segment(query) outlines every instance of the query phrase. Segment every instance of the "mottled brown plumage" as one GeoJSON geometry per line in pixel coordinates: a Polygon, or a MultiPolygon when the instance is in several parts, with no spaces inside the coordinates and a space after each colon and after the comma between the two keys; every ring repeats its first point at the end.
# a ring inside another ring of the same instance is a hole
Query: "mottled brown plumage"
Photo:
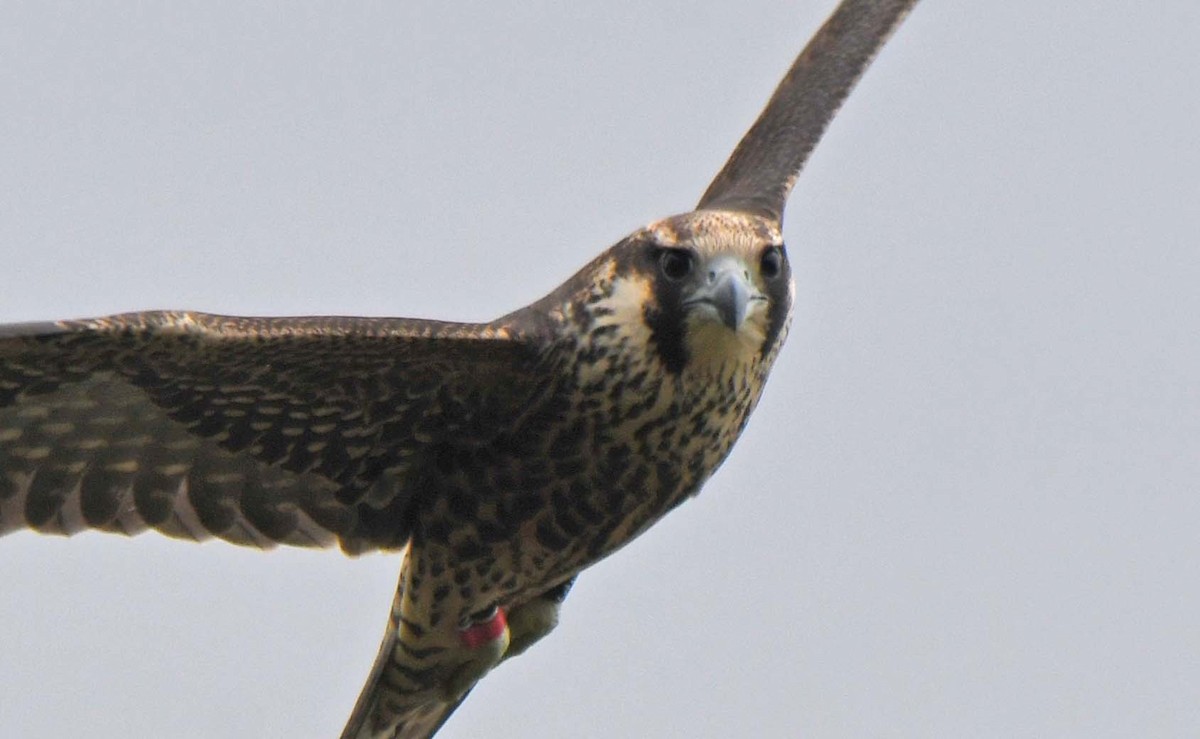
{"type": "Polygon", "coordinates": [[[340,545],[347,552],[404,549],[405,561],[380,654],[343,736],[352,737],[430,736],[490,667],[528,647],[555,626],[558,606],[578,572],[631,540],[700,488],[730,451],[755,405],[788,328],[793,290],[781,233],[783,204],[799,169],[845,95],[912,2],[849,0],[843,4],[797,61],[765,111],[693,212],[653,223],[614,245],[544,299],[487,324],[457,324],[407,319],[226,317],[186,312],[157,312],[0,328],[0,534],[19,528],[69,535],[88,528],[130,534],[149,529],[196,540],[212,537],[259,547],[340,545]]]}

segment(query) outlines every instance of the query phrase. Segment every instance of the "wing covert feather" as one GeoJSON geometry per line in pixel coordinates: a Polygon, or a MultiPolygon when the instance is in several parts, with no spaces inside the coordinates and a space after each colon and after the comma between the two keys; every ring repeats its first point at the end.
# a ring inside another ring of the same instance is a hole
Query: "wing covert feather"
{"type": "Polygon", "coordinates": [[[333,318],[237,318],[185,312],[146,312],[79,321],[0,327],[0,534],[22,527],[66,535],[90,528],[133,534],[150,527],[169,535],[199,539],[215,536],[240,544],[326,546],[340,539],[347,551],[404,545],[406,513],[415,493],[412,471],[429,445],[484,443],[526,408],[544,382],[539,344],[504,327],[401,319],[333,318]]]}

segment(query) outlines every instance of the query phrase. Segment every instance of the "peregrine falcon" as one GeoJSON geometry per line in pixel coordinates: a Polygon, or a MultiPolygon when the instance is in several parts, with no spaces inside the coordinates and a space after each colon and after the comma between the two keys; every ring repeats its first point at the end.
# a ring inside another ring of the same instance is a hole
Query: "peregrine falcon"
{"type": "Polygon", "coordinates": [[[691,212],[662,219],[631,233],[538,301],[485,324],[345,317],[256,318],[164,311],[0,327],[0,535],[20,528],[65,536],[89,529],[132,535],[151,529],[173,537],[267,548],[280,545],[405,553],[382,648],[342,736],[346,737],[431,737],[487,671],[533,644],[555,627],[561,602],[580,571],[623,546],[697,491],[727,456],[756,404],[788,329],[794,289],[781,230],[785,201],[802,166],[844,98],[916,0],[844,0],[799,56],[759,117],[691,212]]]}

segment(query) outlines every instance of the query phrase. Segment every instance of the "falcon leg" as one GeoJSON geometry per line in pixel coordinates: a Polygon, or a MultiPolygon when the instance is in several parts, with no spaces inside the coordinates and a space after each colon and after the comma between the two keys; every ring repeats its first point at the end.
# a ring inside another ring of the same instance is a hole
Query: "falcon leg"
{"type": "Polygon", "coordinates": [[[454,711],[473,685],[502,659],[511,639],[505,611],[495,607],[469,617],[465,623],[456,623],[447,617],[459,606],[435,595],[440,582],[425,575],[432,567],[420,558],[430,554],[411,547],[404,563],[387,630],[371,674],[342,735],[342,739],[428,739],[454,711]]]}
{"type": "Polygon", "coordinates": [[[548,634],[557,626],[561,606],[574,582],[575,578],[571,578],[534,598],[512,609],[507,615],[510,634],[510,641],[504,659],[519,655],[536,642],[548,634]]]}
{"type": "Polygon", "coordinates": [[[459,630],[459,640],[469,656],[469,660],[457,668],[441,686],[442,697],[447,701],[457,700],[473,687],[480,679],[503,659],[510,645],[511,635],[509,624],[504,609],[494,607],[480,617],[472,619],[471,623],[459,630]]]}
{"type": "Polygon", "coordinates": [[[442,686],[443,698],[454,701],[462,696],[489,671],[502,661],[520,654],[553,630],[558,623],[560,607],[574,582],[572,578],[507,611],[501,608],[495,607],[459,630],[460,643],[469,651],[471,659],[458,668],[442,686]]]}

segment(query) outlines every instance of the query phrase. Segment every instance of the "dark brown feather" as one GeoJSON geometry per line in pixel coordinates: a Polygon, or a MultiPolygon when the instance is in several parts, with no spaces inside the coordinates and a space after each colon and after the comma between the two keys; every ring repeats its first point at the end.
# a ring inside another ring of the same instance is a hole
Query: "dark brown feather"
{"type": "Polygon", "coordinates": [[[408,512],[415,491],[405,481],[424,450],[451,438],[458,446],[484,442],[529,404],[538,387],[538,340],[497,326],[398,319],[330,318],[235,318],[180,312],[123,314],[94,320],[6,327],[0,335],[0,532],[26,526],[64,535],[90,527],[132,533],[147,527],[183,537],[216,536],[240,544],[325,545],[337,537],[348,551],[403,546],[407,538],[408,512]]]}
{"type": "Polygon", "coordinates": [[[844,0],[793,63],[766,106],[700,200],[697,209],[724,209],[760,215],[781,224],[784,206],[799,173],[837,111],[873,59],[917,0],[844,0]]]}

